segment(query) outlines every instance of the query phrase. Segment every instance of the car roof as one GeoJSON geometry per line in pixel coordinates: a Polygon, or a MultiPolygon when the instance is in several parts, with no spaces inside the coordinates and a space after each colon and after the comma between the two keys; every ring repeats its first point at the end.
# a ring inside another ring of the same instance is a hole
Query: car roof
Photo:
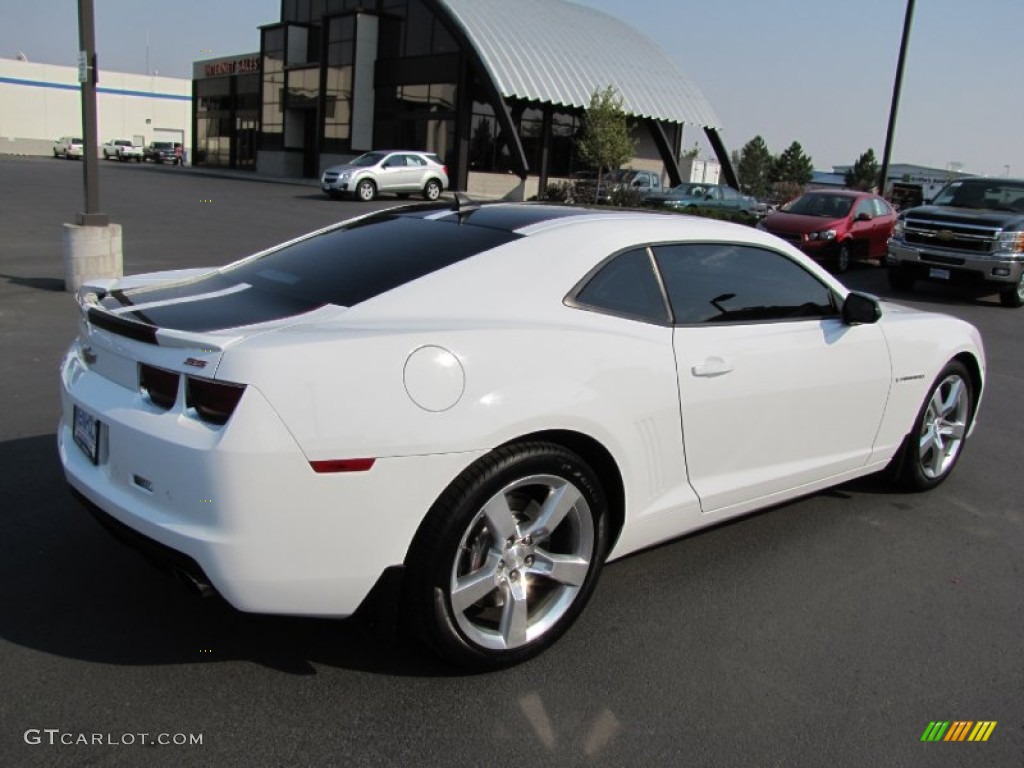
{"type": "Polygon", "coordinates": [[[807,191],[803,194],[824,194],[845,197],[857,197],[865,195],[874,195],[874,193],[860,190],[840,189],[812,189],[807,191]]]}

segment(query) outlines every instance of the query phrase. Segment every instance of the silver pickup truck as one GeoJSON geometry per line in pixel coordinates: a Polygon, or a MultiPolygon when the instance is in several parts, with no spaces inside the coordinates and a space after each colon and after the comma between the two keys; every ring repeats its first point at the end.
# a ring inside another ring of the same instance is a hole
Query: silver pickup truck
{"type": "Polygon", "coordinates": [[[895,289],[909,291],[918,280],[963,284],[986,285],[998,291],[1002,305],[1010,307],[1024,307],[1024,179],[978,178],[959,179],[948,184],[927,204],[901,212],[888,245],[887,261],[890,285],[895,289]]]}

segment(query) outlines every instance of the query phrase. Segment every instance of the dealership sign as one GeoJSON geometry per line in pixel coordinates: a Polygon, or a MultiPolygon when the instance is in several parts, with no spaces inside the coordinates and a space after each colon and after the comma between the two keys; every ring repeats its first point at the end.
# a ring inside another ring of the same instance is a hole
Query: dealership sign
{"type": "Polygon", "coordinates": [[[229,76],[240,74],[253,74],[259,72],[259,55],[254,53],[244,55],[204,61],[194,62],[193,67],[193,79],[200,79],[229,76]]]}

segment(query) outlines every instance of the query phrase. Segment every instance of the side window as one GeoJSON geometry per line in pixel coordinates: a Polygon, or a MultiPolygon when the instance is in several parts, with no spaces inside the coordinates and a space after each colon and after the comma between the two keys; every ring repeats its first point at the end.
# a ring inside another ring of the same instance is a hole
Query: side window
{"type": "Polygon", "coordinates": [[[814,276],[782,254],[756,247],[723,243],[708,244],[657,245],[653,250],[665,284],[676,324],[689,324],[723,322],[748,322],[828,317],[838,315],[837,302],[831,290],[814,276]]]}
{"type": "Polygon", "coordinates": [[[861,214],[866,213],[873,217],[875,214],[874,204],[871,198],[865,198],[858,203],[854,213],[855,218],[861,214]]]}
{"type": "Polygon", "coordinates": [[[721,189],[721,194],[723,199],[732,201],[738,199],[738,195],[737,191],[731,188],[725,187],[721,189]]]}
{"type": "Polygon", "coordinates": [[[406,164],[411,167],[422,167],[426,165],[426,161],[422,158],[418,156],[414,155],[406,155],[406,164]]]}
{"type": "Polygon", "coordinates": [[[619,255],[603,266],[577,293],[574,298],[577,304],[615,314],[652,322],[665,323],[669,318],[661,291],[646,249],[635,249],[619,255]]]}
{"type": "Polygon", "coordinates": [[[656,175],[652,175],[651,182],[651,189],[661,190],[661,181],[660,176],[656,175]]]}
{"type": "Polygon", "coordinates": [[[891,209],[887,203],[881,198],[873,198],[875,213],[878,216],[884,216],[891,213],[891,209]]]}

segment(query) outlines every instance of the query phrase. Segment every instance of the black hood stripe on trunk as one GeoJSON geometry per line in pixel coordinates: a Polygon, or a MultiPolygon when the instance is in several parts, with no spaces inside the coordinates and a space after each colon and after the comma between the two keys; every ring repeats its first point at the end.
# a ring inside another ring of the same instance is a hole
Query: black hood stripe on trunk
{"type": "Polygon", "coordinates": [[[155,327],[194,332],[208,332],[284,319],[306,313],[324,306],[323,302],[290,297],[254,288],[218,294],[212,298],[199,296],[192,300],[181,300],[173,303],[153,305],[124,313],[118,316],[129,319],[134,318],[155,327]]]}
{"type": "Polygon", "coordinates": [[[89,308],[88,313],[88,319],[91,324],[115,334],[141,342],[156,345],[157,341],[155,327],[137,322],[127,320],[96,308],[89,308]]]}

